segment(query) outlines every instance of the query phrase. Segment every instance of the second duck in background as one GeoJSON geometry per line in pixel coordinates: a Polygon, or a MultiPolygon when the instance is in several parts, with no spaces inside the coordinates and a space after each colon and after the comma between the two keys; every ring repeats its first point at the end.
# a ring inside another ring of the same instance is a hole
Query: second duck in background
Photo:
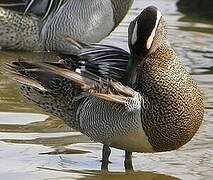
{"type": "Polygon", "coordinates": [[[75,39],[83,42],[90,43],[98,42],[110,34],[121,21],[127,13],[133,2],[133,0],[41,0],[37,1],[33,0],[7,1],[3,0],[0,4],[0,47],[7,49],[13,49],[33,51],[34,50],[44,50],[67,51],[71,51],[75,54],[76,49],[72,46],[64,41],[61,37],[63,33],[69,35],[75,39]]]}

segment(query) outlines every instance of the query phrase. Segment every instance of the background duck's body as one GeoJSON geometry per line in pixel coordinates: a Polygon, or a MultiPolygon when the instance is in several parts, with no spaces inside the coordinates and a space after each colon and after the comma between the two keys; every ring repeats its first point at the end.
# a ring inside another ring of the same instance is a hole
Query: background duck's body
{"type": "Polygon", "coordinates": [[[100,41],[110,33],[120,22],[126,14],[131,5],[133,0],[118,1],[112,0],[53,0],[42,0],[38,1],[32,1],[16,3],[12,4],[8,2],[0,4],[0,29],[0,46],[4,48],[10,49],[33,50],[44,50],[71,51],[75,52],[76,49],[67,45],[67,43],[62,39],[62,35],[67,34],[76,39],[85,42],[91,43],[100,41]],[[27,10],[27,15],[22,11],[27,10]]]}

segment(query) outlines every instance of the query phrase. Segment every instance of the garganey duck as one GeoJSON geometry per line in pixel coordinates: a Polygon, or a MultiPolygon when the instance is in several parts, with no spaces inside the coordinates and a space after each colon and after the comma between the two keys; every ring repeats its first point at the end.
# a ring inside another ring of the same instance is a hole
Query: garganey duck
{"type": "MultiPolygon", "coordinates": [[[[158,152],[176,150],[191,140],[199,128],[203,119],[204,107],[202,93],[197,84],[181,62],[168,42],[166,35],[165,21],[160,11],[155,6],[150,6],[143,10],[131,23],[129,27],[129,45],[130,53],[116,47],[101,45],[96,45],[84,46],[91,49],[83,52],[77,56],[73,54],[72,59],[75,60],[71,63],[32,63],[24,61],[18,61],[14,62],[8,66],[11,78],[15,80],[20,84],[23,94],[29,99],[34,102],[47,111],[63,119],[71,127],[83,133],[95,141],[103,143],[103,158],[102,167],[103,169],[107,167],[110,151],[109,146],[125,150],[125,165],[126,169],[132,169],[132,162],[131,158],[132,152],[158,152]]],[[[73,44],[80,48],[84,47],[78,41],[73,44]]]]}
{"type": "Polygon", "coordinates": [[[121,21],[127,13],[133,2],[133,0],[19,0],[13,1],[15,0],[6,1],[4,0],[0,2],[0,47],[7,49],[15,49],[32,51],[43,50],[67,51],[75,53],[75,49],[64,41],[61,37],[62,34],[68,34],[77,40],[84,42],[91,43],[98,42],[107,36],[121,21]]]}

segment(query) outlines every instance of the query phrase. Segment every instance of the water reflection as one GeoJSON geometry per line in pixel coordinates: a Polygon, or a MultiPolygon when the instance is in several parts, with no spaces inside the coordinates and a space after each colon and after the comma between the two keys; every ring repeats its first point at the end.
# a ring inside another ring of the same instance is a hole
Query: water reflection
{"type": "MultiPolygon", "coordinates": [[[[1,141],[9,143],[26,144],[34,144],[47,146],[55,148],[59,147],[63,147],[76,143],[85,143],[90,141],[88,137],[84,136],[79,133],[72,132],[74,133],[50,133],[40,134],[34,133],[23,134],[19,134],[15,133],[15,134],[10,133],[9,135],[5,134],[6,135],[2,134],[1,137],[1,141]]],[[[64,149],[63,153],[66,154],[68,154],[68,152],[72,152],[67,149],[64,149]]],[[[62,151],[58,151],[58,153],[62,153],[62,151]]],[[[49,152],[49,154],[53,154],[53,152],[49,152]]]]}
{"type": "MultiPolygon", "coordinates": [[[[141,179],[148,180],[178,180],[179,178],[166,175],[162,174],[155,173],[149,172],[140,172],[142,171],[136,172],[128,172],[124,173],[120,172],[109,172],[93,171],[88,171],[90,170],[84,171],[78,171],[68,170],[65,172],[72,173],[80,174],[83,176],[78,178],[80,180],[119,180],[141,180],[141,179]]],[[[62,177],[58,178],[50,178],[53,180],[62,179],[66,179],[69,177],[62,177]]],[[[46,168],[46,170],[54,171],[58,171],[61,172],[61,170],[46,168]]],[[[62,171],[63,173],[63,170],[62,171]]]]}

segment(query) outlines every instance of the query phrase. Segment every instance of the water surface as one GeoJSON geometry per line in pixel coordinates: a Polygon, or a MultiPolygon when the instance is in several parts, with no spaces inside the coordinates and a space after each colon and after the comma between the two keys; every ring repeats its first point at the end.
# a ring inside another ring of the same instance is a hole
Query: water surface
{"type": "Polygon", "coordinates": [[[0,65],[1,69],[0,80],[0,168],[0,179],[82,179],[96,179],[100,180],[113,179],[193,179],[211,179],[213,176],[213,117],[213,25],[196,19],[191,19],[178,12],[175,5],[176,0],[135,0],[132,8],[127,16],[119,27],[103,42],[122,47],[127,49],[127,28],[129,23],[145,6],[153,4],[159,7],[162,11],[167,21],[169,39],[175,50],[205,93],[205,119],[199,131],[189,144],[176,151],[162,153],[150,154],[134,153],[133,161],[135,169],[134,173],[125,174],[123,164],[123,151],[115,149],[112,150],[111,163],[109,166],[110,173],[104,174],[100,173],[101,144],[92,142],[86,137],[80,133],[70,129],[59,119],[49,115],[34,105],[26,101],[19,93],[15,83],[9,80],[4,73],[3,68],[4,64],[20,57],[35,61],[46,60],[51,60],[54,58],[44,55],[40,55],[32,53],[12,52],[0,51],[0,65]]]}

